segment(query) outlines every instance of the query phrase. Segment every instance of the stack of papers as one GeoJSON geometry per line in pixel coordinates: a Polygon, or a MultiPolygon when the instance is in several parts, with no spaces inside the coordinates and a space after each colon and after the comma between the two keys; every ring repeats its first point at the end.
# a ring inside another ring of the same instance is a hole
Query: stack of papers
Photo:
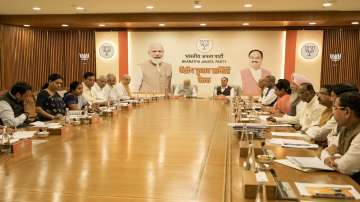
{"type": "Polygon", "coordinates": [[[295,132],[271,132],[272,136],[281,137],[303,137],[305,136],[301,133],[297,132],[293,133],[295,132]]]}
{"type": "Polygon", "coordinates": [[[47,122],[46,127],[50,129],[56,129],[64,127],[59,123],[48,123],[47,122]]]}
{"type": "Polygon", "coordinates": [[[317,157],[301,157],[287,156],[287,159],[298,166],[305,169],[314,169],[319,170],[334,171],[334,169],[326,165],[325,164],[324,162],[317,157]]]}
{"type": "Polygon", "coordinates": [[[35,127],[47,128],[54,129],[60,128],[63,126],[59,123],[47,123],[39,121],[34,122],[29,124],[35,127]]]}
{"type": "Polygon", "coordinates": [[[290,124],[267,124],[268,127],[292,127],[292,125],[290,124]]]}
{"type": "Polygon", "coordinates": [[[299,166],[296,165],[298,164],[291,163],[293,162],[287,159],[278,159],[274,160],[274,161],[285,166],[289,167],[305,172],[310,172],[315,170],[311,169],[302,168],[299,166]]]}
{"type": "Polygon", "coordinates": [[[35,122],[30,123],[30,125],[37,127],[45,127],[46,126],[45,122],[37,121],[35,122]]]}
{"type": "Polygon", "coordinates": [[[36,132],[37,131],[17,131],[13,134],[13,138],[18,139],[25,139],[32,138],[36,132]]]}
{"type": "Polygon", "coordinates": [[[81,110],[70,110],[68,113],[69,116],[74,115],[82,115],[83,113],[83,111],[81,110]]]}
{"type": "Polygon", "coordinates": [[[360,195],[358,191],[351,185],[345,185],[327,184],[323,184],[303,183],[295,182],[296,187],[299,191],[300,195],[308,197],[330,198],[343,199],[354,199],[358,200],[360,199],[360,195]],[[342,196],[344,198],[339,198],[342,196]]]}
{"type": "Polygon", "coordinates": [[[273,138],[269,140],[270,145],[271,144],[275,144],[283,146],[281,147],[294,148],[298,148],[313,149],[317,149],[319,146],[316,144],[311,144],[303,140],[287,139],[273,138]]]}
{"type": "Polygon", "coordinates": [[[263,129],[267,128],[267,126],[263,124],[257,123],[229,123],[228,126],[235,128],[241,128],[245,126],[248,128],[252,128],[263,129]]]}

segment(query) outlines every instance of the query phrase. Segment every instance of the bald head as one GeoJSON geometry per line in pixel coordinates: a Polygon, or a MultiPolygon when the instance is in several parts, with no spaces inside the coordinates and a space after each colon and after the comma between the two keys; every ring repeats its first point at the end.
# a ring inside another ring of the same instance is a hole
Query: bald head
{"type": "Polygon", "coordinates": [[[121,79],[121,82],[125,85],[129,85],[131,80],[131,77],[130,76],[126,74],[127,75],[123,75],[121,79]]]}
{"type": "Polygon", "coordinates": [[[154,43],[149,46],[148,53],[152,59],[162,59],[162,58],[164,54],[164,49],[162,44],[158,43],[154,43]]]}

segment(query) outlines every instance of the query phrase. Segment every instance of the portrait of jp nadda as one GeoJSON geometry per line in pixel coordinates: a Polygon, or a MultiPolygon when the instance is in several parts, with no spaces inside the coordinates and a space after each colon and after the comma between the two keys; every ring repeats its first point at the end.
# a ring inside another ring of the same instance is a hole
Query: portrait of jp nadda
{"type": "Polygon", "coordinates": [[[164,56],[164,48],[162,44],[158,43],[154,43],[149,46],[148,51],[149,59],[139,65],[136,70],[138,79],[135,89],[139,92],[148,92],[146,93],[152,92],[161,93],[170,92],[172,72],[172,66],[168,63],[164,62],[163,58],[164,56]]]}

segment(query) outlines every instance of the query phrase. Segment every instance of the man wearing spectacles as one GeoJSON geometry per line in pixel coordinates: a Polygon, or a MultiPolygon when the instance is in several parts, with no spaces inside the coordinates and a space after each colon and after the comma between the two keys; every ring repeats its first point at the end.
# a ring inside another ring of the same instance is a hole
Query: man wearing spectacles
{"type": "Polygon", "coordinates": [[[360,153],[360,94],[356,92],[348,92],[343,94],[338,98],[335,101],[333,108],[333,114],[339,128],[337,131],[337,136],[330,142],[328,147],[322,151],[321,155],[321,159],[329,166],[333,168],[342,173],[352,176],[354,180],[358,183],[360,183],[360,163],[359,159],[360,153]]]}
{"type": "Polygon", "coordinates": [[[319,124],[311,127],[306,131],[306,134],[311,137],[310,138],[315,140],[315,142],[321,145],[326,145],[327,140],[327,136],[331,131],[336,124],[336,120],[329,121],[331,120],[333,116],[332,111],[332,107],[333,103],[331,99],[332,85],[325,85],[325,86],[321,88],[319,92],[317,94],[319,103],[322,105],[326,107],[326,108],[321,115],[320,119],[319,124]]]}

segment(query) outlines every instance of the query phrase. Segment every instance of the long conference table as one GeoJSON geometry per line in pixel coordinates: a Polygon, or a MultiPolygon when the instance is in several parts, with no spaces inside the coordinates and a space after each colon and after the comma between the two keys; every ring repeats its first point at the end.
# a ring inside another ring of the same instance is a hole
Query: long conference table
{"type": "MultiPolygon", "coordinates": [[[[18,155],[0,154],[0,201],[17,201],[36,202],[51,201],[58,202],[62,201],[71,202],[115,202],[131,201],[135,202],[152,201],[186,202],[199,201],[207,202],[238,201],[254,201],[244,198],[242,180],[244,171],[241,165],[243,159],[239,158],[239,136],[227,124],[232,121],[231,106],[223,101],[204,99],[181,99],[179,100],[162,100],[145,103],[128,110],[119,111],[111,117],[101,117],[99,121],[90,125],[68,126],[65,135],[46,137],[47,142],[33,146],[32,152],[18,155]]],[[[273,167],[277,172],[280,180],[292,182],[297,181],[319,183],[352,184],[359,192],[360,188],[350,177],[334,172],[324,172],[306,173],[274,163],[273,167]]],[[[288,155],[315,155],[317,151],[300,149],[286,149],[274,146],[273,150],[277,158],[282,158],[288,155]]]]}

